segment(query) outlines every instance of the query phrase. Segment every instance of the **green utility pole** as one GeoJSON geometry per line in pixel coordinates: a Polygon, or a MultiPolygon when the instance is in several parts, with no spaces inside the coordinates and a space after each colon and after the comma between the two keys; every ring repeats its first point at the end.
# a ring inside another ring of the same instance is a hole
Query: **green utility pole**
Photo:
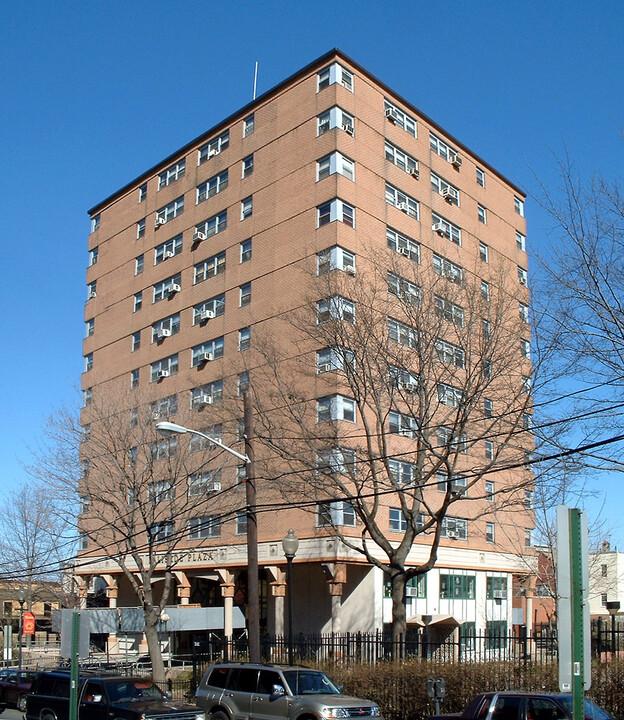
{"type": "Polygon", "coordinates": [[[69,715],[69,720],[78,720],[78,698],[79,666],[78,662],[79,648],[80,626],[80,613],[75,611],[72,615],[71,635],[72,639],[71,646],[70,684],[69,715]]]}
{"type": "Polygon", "coordinates": [[[584,720],[584,684],[585,666],[589,659],[584,657],[584,652],[583,593],[584,589],[583,576],[581,511],[573,507],[569,512],[570,571],[571,579],[572,617],[572,635],[573,685],[572,689],[573,699],[573,720],[584,720]]]}

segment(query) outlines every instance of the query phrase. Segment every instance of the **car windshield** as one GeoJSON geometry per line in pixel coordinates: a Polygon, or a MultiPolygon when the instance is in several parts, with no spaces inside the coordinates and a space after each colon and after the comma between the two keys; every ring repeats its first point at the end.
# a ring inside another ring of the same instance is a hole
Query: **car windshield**
{"type": "Polygon", "coordinates": [[[116,681],[105,684],[111,702],[125,702],[137,700],[163,700],[163,694],[159,688],[150,681],[134,680],[116,681]]]}
{"type": "MultiPolygon", "coordinates": [[[[589,720],[613,720],[613,716],[589,700],[585,698],[585,717],[589,720]]],[[[560,699],[571,718],[572,714],[572,695],[561,695],[560,699]]]]}
{"type": "Polygon", "coordinates": [[[337,695],[341,693],[323,672],[307,670],[285,670],[283,674],[293,695],[322,694],[333,694],[337,695]]]}

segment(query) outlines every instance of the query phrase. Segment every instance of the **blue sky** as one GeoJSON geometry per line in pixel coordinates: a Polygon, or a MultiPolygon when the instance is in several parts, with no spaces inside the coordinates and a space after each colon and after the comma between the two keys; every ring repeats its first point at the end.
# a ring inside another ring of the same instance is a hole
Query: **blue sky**
{"type": "MultiPolygon", "coordinates": [[[[274,2],[270,1],[217,3],[208,1],[55,2],[3,0],[0,30],[0,153],[2,172],[0,199],[0,246],[5,269],[0,295],[3,310],[1,387],[5,422],[0,435],[0,493],[26,478],[22,467],[48,413],[71,400],[81,374],[88,209],[170,153],[252,99],[254,62],[259,61],[258,93],[263,92],[331,48],[339,47],[528,192],[538,192],[535,174],[549,186],[557,183],[553,153],[566,148],[582,173],[616,176],[621,170],[624,115],[622,72],[624,65],[624,5],[619,2],[540,1],[406,2],[274,2]]],[[[607,499],[606,520],[614,528],[612,539],[624,548],[624,530],[617,527],[623,509],[616,477],[599,481],[607,499]]],[[[529,251],[547,245],[548,221],[531,199],[527,204],[529,251]]]]}

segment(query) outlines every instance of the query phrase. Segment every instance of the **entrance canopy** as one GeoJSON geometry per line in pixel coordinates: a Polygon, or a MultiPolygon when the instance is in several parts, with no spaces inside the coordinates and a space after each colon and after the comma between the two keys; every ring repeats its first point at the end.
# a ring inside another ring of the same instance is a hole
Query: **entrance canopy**
{"type": "Polygon", "coordinates": [[[433,625],[457,627],[465,622],[465,620],[458,619],[451,615],[435,615],[417,614],[407,619],[407,625],[426,627],[433,625]]]}

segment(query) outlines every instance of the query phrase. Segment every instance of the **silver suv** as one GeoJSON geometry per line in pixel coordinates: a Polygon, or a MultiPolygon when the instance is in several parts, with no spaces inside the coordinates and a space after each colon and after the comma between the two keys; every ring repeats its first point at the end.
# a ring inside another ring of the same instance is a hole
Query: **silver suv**
{"type": "Polygon", "coordinates": [[[288,666],[247,663],[219,663],[208,668],[202,679],[196,694],[196,703],[215,720],[239,720],[244,717],[253,720],[325,720],[356,717],[362,719],[368,717],[382,718],[379,707],[373,702],[343,695],[340,688],[336,687],[323,672],[301,666],[288,666]]]}

